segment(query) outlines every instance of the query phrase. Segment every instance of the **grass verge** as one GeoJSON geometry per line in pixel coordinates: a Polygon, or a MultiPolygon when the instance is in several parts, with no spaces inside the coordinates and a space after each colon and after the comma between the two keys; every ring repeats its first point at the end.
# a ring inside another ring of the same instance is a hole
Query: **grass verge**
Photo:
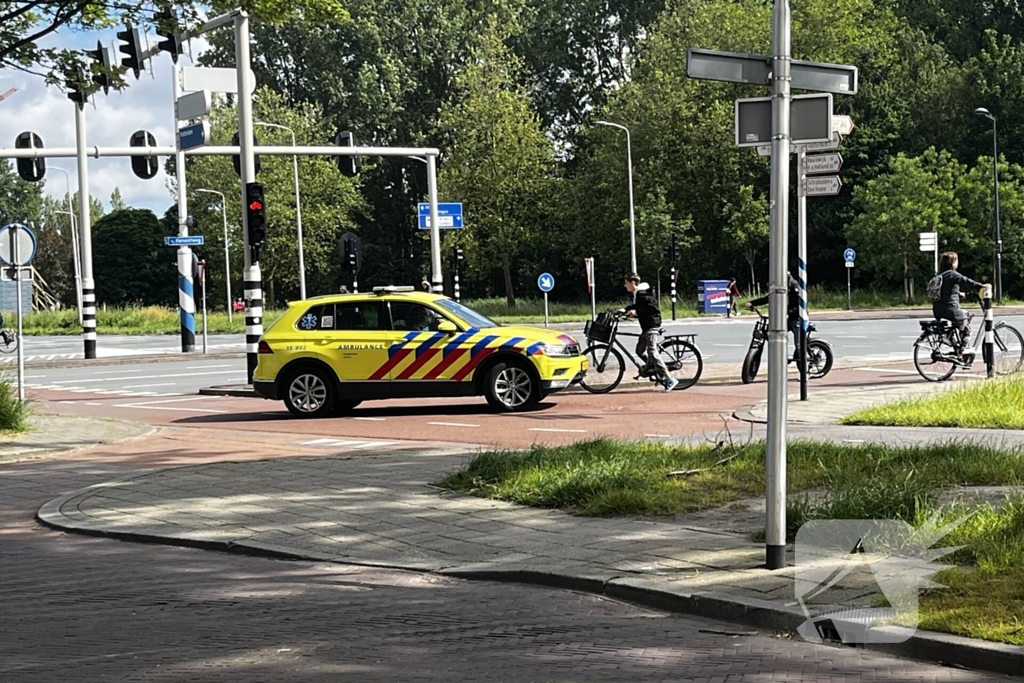
{"type": "Polygon", "coordinates": [[[24,432],[27,428],[27,419],[29,415],[29,411],[27,403],[18,400],[16,388],[8,381],[0,378],[0,433],[7,432],[24,432]]]}
{"type": "Polygon", "coordinates": [[[1014,376],[975,383],[967,383],[932,396],[909,398],[863,410],[843,418],[842,424],[857,425],[979,428],[1024,429],[1024,377],[1014,376]]]}
{"type": "MultiPolygon", "coordinates": [[[[142,307],[110,308],[97,310],[97,329],[100,334],[143,335],[158,334],[176,334],[180,332],[180,319],[178,310],[154,306],[142,307]]],[[[63,309],[58,311],[39,311],[24,315],[23,330],[26,335],[76,335],[81,334],[77,311],[73,309],[63,309]]],[[[229,321],[227,313],[208,313],[207,328],[209,334],[244,333],[246,317],[240,312],[232,316],[233,320],[229,321]]],[[[264,311],[264,327],[268,326],[285,311],[264,311]]],[[[202,333],[202,313],[196,315],[196,332],[202,333]]],[[[7,317],[7,323],[13,328],[18,320],[13,315],[7,317]]]]}
{"type": "MultiPolygon", "coordinates": [[[[866,444],[854,446],[799,442],[789,445],[787,459],[789,488],[809,493],[794,497],[788,505],[788,533],[791,540],[802,524],[813,519],[901,519],[916,526],[937,511],[949,521],[972,511],[974,515],[943,541],[941,545],[964,546],[946,560],[969,571],[952,568],[941,573],[938,580],[951,588],[928,591],[920,597],[920,624],[923,628],[1024,645],[1024,499],[1018,495],[1002,504],[941,504],[937,492],[963,485],[1021,485],[1024,481],[1024,453],[964,443],[911,447],[866,444]]],[[[536,507],[555,508],[583,515],[666,515],[719,506],[734,500],[764,494],[764,443],[716,451],[709,447],[686,447],[598,440],[557,447],[538,447],[522,452],[486,452],[473,459],[467,467],[438,483],[455,490],[536,507]],[[711,468],[688,477],[667,477],[669,471],[711,468]],[[731,455],[729,462],[712,467],[715,463],[731,455]]]]}

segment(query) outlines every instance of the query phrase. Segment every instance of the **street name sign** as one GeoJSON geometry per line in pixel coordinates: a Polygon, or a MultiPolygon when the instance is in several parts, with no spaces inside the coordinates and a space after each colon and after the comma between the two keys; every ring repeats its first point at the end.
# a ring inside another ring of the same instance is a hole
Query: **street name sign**
{"type": "Polygon", "coordinates": [[[193,149],[205,145],[210,138],[210,125],[208,121],[204,121],[178,129],[178,137],[181,150],[193,149]]]}
{"type": "MultiPolygon", "coordinates": [[[[794,96],[791,101],[790,110],[790,136],[793,144],[816,142],[828,142],[832,135],[832,95],[825,93],[812,95],[794,96]]],[[[735,100],[735,129],[736,145],[742,147],[756,146],[771,141],[772,119],[772,97],[761,97],[759,98],[744,98],[735,100]]]]}
{"type": "Polygon", "coordinates": [[[165,246],[198,246],[204,244],[204,236],[200,235],[191,235],[189,236],[165,236],[165,246]]]}
{"type": "Polygon", "coordinates": [[[923,232],[919,234],[919,251],[934,251],[937,246],[937,232],[923,232]]]}
{"type": "MultiPolygon", "coordinates": [[[[687,49],[686,74],[692,78],[732,82],[763,86],[770,85],[771,67],[771,57],[698,49],[687,49]]],[[[838,94],[856,95],[858,87],[858,69],[854,66],[791,60],[791,87],[795,89],[838,94]]]]}
{"type": "Polygon", "coordinates": [[[843,162],[842,156],[837,152],[813,155],[807,155],[805,158],[805,173],[810,174],[836,173],[841,169],[843,162]]]}
{"type": "MultiPolygon", "coordinates": [[[[438,227],[442,229],[459,229],[463,228],[463,210],[461,202],[453,202],[449,203],[437,203],[438,221],[438,227]]],[[[418,204],[419,229],[424,230],[430,228],[430,204],[425,202],[418,204]]]]}
{"type": "MultiPolygon", "coordinates": [[[[801,145],[806,152],[812,152],[829,151],[838,149],[844,138],[833,130],[831,138],[826,142],[812,142],[801,145]]],[[[771,157],[771,144],[763,144],[756,147],[757,154],[763,157],[771,157]]],[[[800,151],[800,148],[791,146],[791,153],[796,153],[800,151]]]]}
{"type": "Polygon", "coordinates": [[[839,176],[818,176],[805,178],[805,196],[826,196],[839,194],[842,184],[839,176]]]}

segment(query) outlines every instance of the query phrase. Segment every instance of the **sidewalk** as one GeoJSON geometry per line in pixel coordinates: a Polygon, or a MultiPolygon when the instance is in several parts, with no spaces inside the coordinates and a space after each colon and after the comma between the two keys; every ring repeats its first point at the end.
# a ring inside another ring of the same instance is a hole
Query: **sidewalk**
{"type": "MultiPolygon", "coordinates": [[[[528,508],[445,491],[430,485],[463,465],[474,452],[437,448],[350,456],[298,457],[189,466],[151,471],[81,490],[45,504],[38,512],[39,521],[59,529],[140,541],[151,541],[321,561],[333,561],[431,572],[455,577],[536,583],[596,593],[661,609],[731,620],[771,629],[795,631],[806,619],[794,602],[793,568],[772,572],[763,568],[763,545],[746,536],[673,521],[576,517],[557,511],[528,508]]],[[[1024,674],[1024,647],[1004,646],[960,637],[922,632],[901,646],[868,646],[900,655],[1005,673],[1024,674]]],[[[844,604],[817,604],[817,610],[868,604],[873,590],[853,588],[831,593],[844,604]]],[[[814,427],[812,436],[829,438],[822,427],[814,427]]],[[[837,428],[841,437],[864,430],[837,428]]],[[[935,439],[931,429],[920,438],[935,439]]]]}
{"type": "Polygon", "coordinates": [[[153,433],[155,429],[147,425],[111,419],[97,419],[45,414],[33,414],[28,417],[29,430],[23,433],[0,435],[0,463],[90,447],[95,445],[112,443],[153,433]]]}

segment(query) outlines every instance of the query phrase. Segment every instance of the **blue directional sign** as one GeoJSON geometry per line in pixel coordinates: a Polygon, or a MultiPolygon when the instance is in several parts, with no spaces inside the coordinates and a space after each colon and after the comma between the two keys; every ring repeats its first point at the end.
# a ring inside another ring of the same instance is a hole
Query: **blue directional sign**
{"type": "Polygon", "coordinates": [[[200,235],[192,235],[188,236],[165,236],[165,246],[198,246],[204,244],[204,236],[200,235]]]}
{"type": "Polygon", "coordinates": [[[538,279],[538,286],[541,291],[545,293],[552,291],[555,281],[552,275],[548,273],[542,273],[538,279]]]}
{"type": "Polygon", "coordinates": [[[209,123],[205,121],[187,126],[178,130],[179,142],[181,149],[185,150],[203,146],[209,138],[209,123]]]}
{"type": "Polygon", "coordinates": [[[855,250],[851,248],[847,248],[843,254],[844,260],[847,262],[854,262],[855,260],[856,254],[855,250]]]}
{"type": "MultiPolygon", "coordinates": [[[[463,228],[463,208],[461,202],[454,202],[450,203],[437,203],[439,229],[459,229],[463,228]]],[[[430,215],[430,207],[429,203],[418,203],[419,230],[429,229],[430,215]]]]}

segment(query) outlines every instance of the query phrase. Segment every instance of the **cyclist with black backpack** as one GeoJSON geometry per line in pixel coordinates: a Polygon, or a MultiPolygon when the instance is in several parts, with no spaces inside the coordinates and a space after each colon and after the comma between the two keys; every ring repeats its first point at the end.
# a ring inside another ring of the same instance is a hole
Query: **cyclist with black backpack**
{"type": "Polygon", "coordinates": [[[970,332],[967,313],[960,307],[960,286],[980,290],[984,285],[957,272],[958,262],[958,253],[950,251],[940,255],[939,272],[927,283],[927,294],[932,303],[933,314],[936,320],[949,320],[960,333],[960,347],[957,354],[962,354],[970,338],[970,332]]]}
{"type": "Polygon", "coordinates": [[[636,348],[637,355],[646,362],[645,376],[652,372],[666,392],[671,392],[680,382],[671,376],[664,361],[660,356],[658,343],[661,332],[662,318],[658,303],[648,283],[642,282],[639,274],[631,273],[624,278],[624,286],[634,297],[634,303],[621,310],[629,316],[637,318],[642,330],[636,348]]]}

